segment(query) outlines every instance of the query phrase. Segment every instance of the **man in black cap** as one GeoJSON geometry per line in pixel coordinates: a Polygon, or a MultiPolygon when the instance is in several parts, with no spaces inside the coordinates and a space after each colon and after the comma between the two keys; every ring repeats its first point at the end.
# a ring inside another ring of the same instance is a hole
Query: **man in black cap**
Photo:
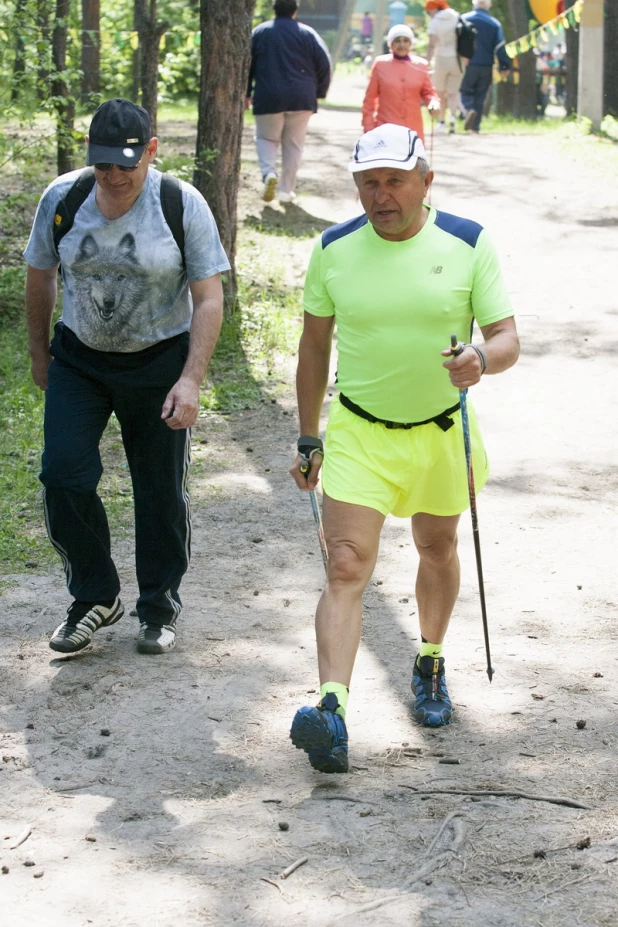
{"type": "Polygon", "coordinates": [[[186,182],[175,184],[151,166],[159,143],[150,134],[150,119],[146,110],[124,99],[115,99],[102,104],[93,116],[88,140],[88,168],[57,177],[42,195],[24,256],[27,262],[26,313],[33,380],[46,394],[41,481],[48,534],[63,563],[72,604],[50,641],[50,648],[66,654],[87,647],[97,629],[114,624],[123,616],[118,575],[110,553],[110,534],[105,510],[96,490],[102,471],[98,443],[113,411],[119,421],[134,491],[139,632],[137,648],[140,653],[158,654],[173,649],[181,603],[178,589],[190,559],[190,516],[187,486],[191,427],[198,414],[200,388],[219,333],[223,306],[221,274],[229,268],[210,209],[199,192],[186,182]],[[63,279],[63,308],[50,345],[50,326],[57,295],[57,268],[63,279]]]}

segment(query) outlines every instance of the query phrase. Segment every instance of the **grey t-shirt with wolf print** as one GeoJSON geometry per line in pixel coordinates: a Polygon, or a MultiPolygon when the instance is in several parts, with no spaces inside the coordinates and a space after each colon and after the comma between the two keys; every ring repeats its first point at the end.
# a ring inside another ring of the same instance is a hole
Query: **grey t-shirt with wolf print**
{"type": "Polygon", "coordinates": [[[130,210],[119,219],[107,220],[100,211],[95,200],[96,184],[78,211],[72,228],[61,240],[58,254],[53,242],[53,223],[57,206],[81,172],[77,171],[62,175],[50,184],[40,201],[24,256],[29,265],[38,269],[50,269],[60,262],[64,288],[62,321],[85,345],[96,350],[128,353],[142,350],[190,329],[192,302],[189,283],[208,278],[230,268],[211,212],[202,195],[188,183],[181,182],[185,239],[185,270],[180,252],[163,214],[160,199],[161,172],[149,167],[143,190],[130,210]]]}

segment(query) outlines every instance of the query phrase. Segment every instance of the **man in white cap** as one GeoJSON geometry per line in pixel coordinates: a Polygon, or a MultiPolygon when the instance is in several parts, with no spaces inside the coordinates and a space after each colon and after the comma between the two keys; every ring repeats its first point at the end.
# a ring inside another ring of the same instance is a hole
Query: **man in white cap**
{"type": "MultiPolygon", "coordinates": [[[[324,772],[346,772],[348,765],[345,717],[350,681],[361,632],[362,596],[375,565],[382,526],[388,514],[411,519],[412,534],[420,559],[415,585],[422,642],[412,673],[413,717],[419,723],[435,727],[449,723],[453,709],[446,688],[442,644],[459,589],[457,530],[459,517],[469,504],[458,391],[478,384],[482,374],[497,374],[514,364],[520,351],[515,324],[494,249],[486,231],[475,222],[431,209],[424,202],[432,179],[422,142],[413,131],[387,123],[361,136],[348,169],[352,172],[365,214],[324,231],[314,247],[305,282],[303,331],[300,343],[297,382],[300,429],[298,453],[290,471],[301,491],[315,489],[323,462],[324,528],[329,557],[327,582],[317,609],[316,624],[321,697],[317,707],[302,707],[295,715],[290,736],[295,746],[307,752],[312,767],[324,772]],[[328,380],[331,343],[337,325],[339,395],[331,403],[324,447],[319,437],[320,415],[328,380]],[[451,356],[450,333],[465,343],[475,319],[482,331],[484,346],[466,344],[460,356],[451,356]]],[[[487,461],[474,413],[470,411],[476,487],[481,489],[488,476],[487,461]]]]}

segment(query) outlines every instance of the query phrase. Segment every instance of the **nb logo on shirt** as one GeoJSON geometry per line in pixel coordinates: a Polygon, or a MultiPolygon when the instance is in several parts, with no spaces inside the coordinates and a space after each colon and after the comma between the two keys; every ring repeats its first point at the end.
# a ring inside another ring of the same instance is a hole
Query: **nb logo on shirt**
{"type": "Polygon", "coordinates": [[[430,274],[441,274],[443,269],[444,268],[440,265],[433,265],[430,270],[430,274]]]}

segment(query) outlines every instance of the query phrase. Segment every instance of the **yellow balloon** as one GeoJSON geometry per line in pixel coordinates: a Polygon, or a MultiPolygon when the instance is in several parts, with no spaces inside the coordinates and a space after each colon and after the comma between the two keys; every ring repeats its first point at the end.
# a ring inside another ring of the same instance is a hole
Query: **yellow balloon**
{"type": "Polygon", "coordinates": [[[564,4],[559,0],[529,0],[530,6],[535,18],[539,23],[543,24],[556,17],[564,10],[564,4]]]}

